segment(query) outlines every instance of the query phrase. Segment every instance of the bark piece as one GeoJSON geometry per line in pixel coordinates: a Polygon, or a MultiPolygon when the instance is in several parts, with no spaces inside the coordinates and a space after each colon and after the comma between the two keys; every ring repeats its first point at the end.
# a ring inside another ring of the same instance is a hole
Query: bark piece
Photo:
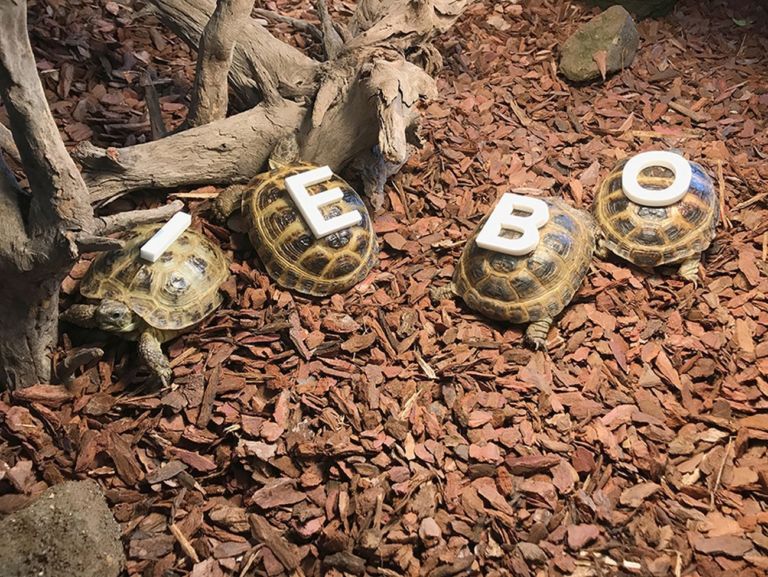
{"type": "Polygon", "coordinates": [[[600,529],[598,526],[589,524],[582,524],[578,525],[572,525],[567,528],[567,535],[568,545],[572,550],[576,550],[580,549],[590,542],[596,540],[600,533],[600,529]]]}
{"type": "Polygon", "coordinates": [[[15,391],[13,395],[14,400],[25,402],[35,402],[47,406],[55,408],[72,399],[73,395],[67,390],[61,386],[49,385],[36,385],[21,390],[15,391]]]}
{"type": "Polygon", "coordinates": [[[253,514],[248,517],[252,533],[257,542],[262,543],[268,547],[286,570],[295,571],[298,575],[303,576],[300,566],[301,558],[295,546],[286,541],[284,537],[264,518],[258,515],[253,514]]]}
{"type": "Polygon", "coordinates": [[[515,475],[527,474],[535,472],[541,472],[549,469],[560,463],[561,458],[555,455],[527,455],[520,457],[509,456],[505,461],[511,473],[515,475]]]}
{"type": "Polygon", "coordinates": [[[6,152],[12,159],[21,164],[21,158],[11,132],[5,125],[0,124],[0,150],[6,152]]]}
{"type": "Polygon", "coordinates": [[[697,551],[707,554],[722,554],[734,557],[741,557],[752,548],[752,542],[748,539],[740,537],[724,535],[710,538],[699,536],[692,541],[693,546],[697,551]]]}
{"type": "Polygon", "coordinates": [[[620,500],[621,504],[633,507],[638,507],[649,497],[658,491],[661,487],[657,484],[649,482],[644,483],[640,483],[622,492],[620,496],[620,500]]]}
{"type": "Polygon", "coordinates": [[[119,528],[108,508],[100,488],[96,482],[90,480],[64,483],[51,488],[25,508],[4,518],[0,526],[0,563],[4,577],[26,577],[30,575],[55,575],[59,577],[117,577],[125,562],[119,528]]]}
{"type": "Polygon", "coordinates": [[[284,479],[279,479],[269,483],[254,493],[249,502],[263,509],[270,509],[276,507],[288,505],[293,505],[306,499],[306,494],[295,490],[293,481],[284,479]]]}

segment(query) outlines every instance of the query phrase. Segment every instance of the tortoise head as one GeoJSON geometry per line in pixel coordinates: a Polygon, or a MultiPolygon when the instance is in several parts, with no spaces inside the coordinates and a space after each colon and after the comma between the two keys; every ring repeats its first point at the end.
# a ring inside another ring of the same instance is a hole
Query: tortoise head
{"type": "Polygon", "coordinates": [[[300,153],[300,147],[296,133],[291,133],[279,139],[272,151],[268,162],[270,171],[272,170],[286,166],[298,161],[300,153]]]}
{"type": "Polygon", "coordinates": [[[104,299],[98,305],[95,316],[97,326],[103,330],[114,333],[129,333],[137,329],[138,319],[134,312],[124,303],[117,301],[108,299],[104,299]]]}

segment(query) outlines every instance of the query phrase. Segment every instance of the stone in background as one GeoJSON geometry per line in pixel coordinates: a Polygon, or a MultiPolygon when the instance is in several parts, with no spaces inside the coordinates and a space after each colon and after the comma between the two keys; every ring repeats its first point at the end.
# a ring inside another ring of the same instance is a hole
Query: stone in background
{"type": "Polygon", "coordinates": [[[120,539],[120,528],[109,509],[99,486],[94,480],[65,482],[50,488],[37,499],[20,511],[0,518],[0,574],[5,577],[117,577],[125,564],[123,548],[120,539]]]}
{"type": "Polygon", "coordinates": [[[601,76],[598,60],[604,58],[607,75],[629,66],[635,57],[639,43],[639,36],[633,17],[622,7],[617,5],[610,8],[579,27],[577,31],[565,41],[561,49],[560,71],[570,80],[578,82],[593,80],[601,76]]]}

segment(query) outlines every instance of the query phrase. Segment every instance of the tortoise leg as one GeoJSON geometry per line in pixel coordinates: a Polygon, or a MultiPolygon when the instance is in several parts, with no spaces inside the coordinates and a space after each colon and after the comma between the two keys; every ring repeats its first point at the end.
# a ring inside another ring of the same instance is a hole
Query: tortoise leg
{"type": "Polygon", "coordinates": [[[438,302],[442,300],[452,298],[455,294],[452,283],[442,286],[438,287],[434,287],[430,289],[430,296],[432,300],[438,302]]]}
{"type": "Polygon", "coordinates": [[[170,383],[172,372],[169,361],[162,350],[160,341],[152,331],[145,331],[140,335],[138,345],[140,355],[143,361],[151,371],[161,382],[164,387],[170,383]]]}
{"type": "Polygon", "coordinates": [[[696,285],[698,285],[699,277],[699,273],[700,257],[697,256],[682,262],[679,267],[679,273],[681,277],[692,282],[696,285]]]}
{"type": "Polygon", "coordinates": [[[61,320],[71,323],[84,328],[97,328],[96,313],[98,306],[96,305],[82,304],[75,304],[66,309],[61,315],[61,320]]]}
{"type": "Polygon", "coordinates": [[[225,223],[230,216],[241,206],[241,200],[246,187],[243,185],[232,185],[223,190],[215,200],[211,208],[212,214],[212,220],[220,224],[225,223]]]}
{"type": "Polygon", "coordinates": [[[594,255],[601,259],[607,259],[609,255],[609,251],[603,242],[601,238],[598,238],[595,245],[594,255]]]}
{"type": "Polygon", "coordinates": [[[544,318],[530,323],[526,330],[525,339],[532,345],[535,350],[546,350],[546,341],[548,333],[553,321],[553,318],[544,318]]]}
{"type": "Polygon", "coordinates": [[[300,147],[295,133],[291,133],[279,139],[272,151],[268,160],[268,165],[271,170],[296,162],[300,160],[300,147]]]}

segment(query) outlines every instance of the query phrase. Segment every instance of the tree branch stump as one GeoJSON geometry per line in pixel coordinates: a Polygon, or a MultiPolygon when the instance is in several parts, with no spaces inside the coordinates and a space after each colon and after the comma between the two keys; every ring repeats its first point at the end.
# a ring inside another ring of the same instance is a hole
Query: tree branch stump
{"type": "Polygon", "coordinates": [[[190,126],[199,126],[226,117],[228,106],[228,84],[227,80],[233,56],[234,47],[253,6],[253,0],[218,0],[216,7],[201,36],[198,53],[195,80],[187,123],[190,126]]]}

